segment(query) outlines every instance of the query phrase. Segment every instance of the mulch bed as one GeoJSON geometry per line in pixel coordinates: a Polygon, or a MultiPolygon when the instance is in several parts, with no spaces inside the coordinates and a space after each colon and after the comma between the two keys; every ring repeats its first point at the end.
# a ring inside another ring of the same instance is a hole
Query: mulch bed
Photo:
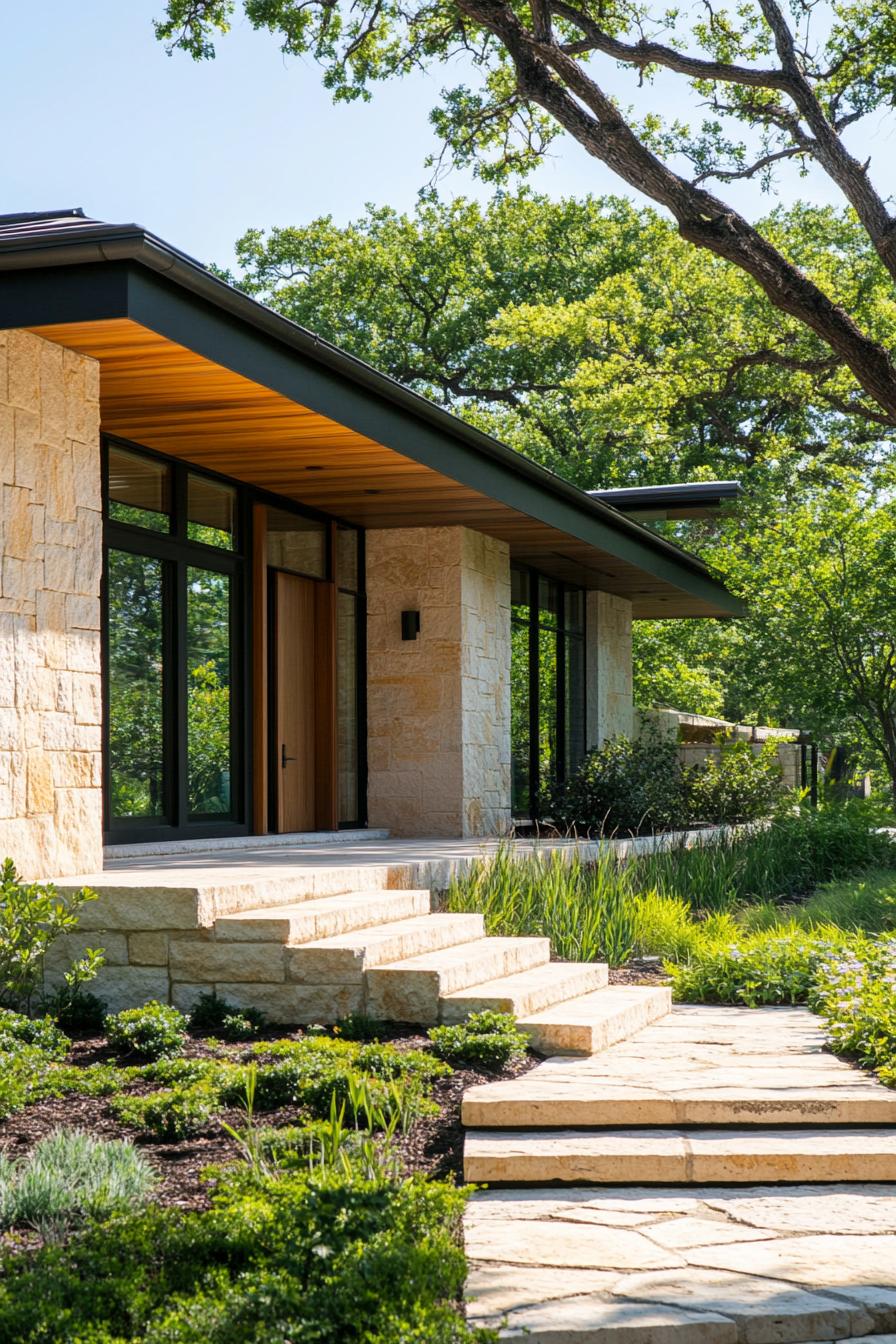
{"type": "MultiPolygon", "coordinates": [[[[37,1102],[0,1122],[0,1152],[12,1159],[25,1155],[42,1138],[60,1128],[77,1128],[103,1139],[128,1138],[135,1142],[159,1173],[160,1183],[153,1200],[164,1206],[197,1211],[210,1207],[209,1183],[201,1174],[209,1167],[235,1162],[240,1156],[238,1145],[224,1132],[222,1120],[238,1129],[245,1124],[245,1113],[235,1110],[221,1113],[201,1134],[174,1143],[138,1137],[112,1114],[107,1098],[70,1096],[37,1102]]],[[[532,1055],[496,1073],[470,1069],[456,1070],[451,1076],[435,1081],[432,1094],[440,1113],[416,1121],[405,1134],[397,1136],[396,1147],[404,1175],[419,1174],[462,1182],[463,1128],[460,1121],[461,1099],[466,1088],[520,1075],[540,1062],[532,1055]]],[[[85,1067],[96,1063],[128,1063],[116,1056],[103,1037],[85,1036],[75,1041],[67,1062],[85,1067]]],[[[417,1028],[397,1026],[386,1038],[399,1048],[424,1049],[430,1042],[417,1028]]],[[[258,1123],[267,1127],[301,1123],[302,1115],[296,1107],[260,1114],[258,1123]]],[[[221,1047],[214,1053],[200,1040],[187,1038],[182,1058],[221,1058],[221,1047]]],[[[0,1235],[0,1247],[23,1249],[39,1244],[37,1236],[17,1234],[0,1235]]],[[[233,1059],[245,1058],[246,1044],[223,1047],[233,1059]]],[[[282,1040],[291,1033],[273,1029],[263,1033],[260,1039],[282,1040]]],[[[134,1086],[132,1092],[147,1092],[157,1089],[158,1084],[134,1086]]]]}

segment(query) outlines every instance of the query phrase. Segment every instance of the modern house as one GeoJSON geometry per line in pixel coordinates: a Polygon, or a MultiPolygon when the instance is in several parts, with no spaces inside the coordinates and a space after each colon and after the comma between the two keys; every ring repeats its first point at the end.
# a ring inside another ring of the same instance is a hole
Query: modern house
{"type": "Polygon", "coordinates": [[[587,747],[632,728],[631,621],[638,618],[732,616],[739,604],[699,561],[628,515],[708,507],[705,489],[652,504],[643,491],[586,493],[242,294],[142,227],[101,223],[75,211],[0,217],[0,848],[30,877],[99,871],[105,845],[381,827],[398,836],[475,836],[499,833],[530,811],[539,781],[572,769],[587,747]]]}

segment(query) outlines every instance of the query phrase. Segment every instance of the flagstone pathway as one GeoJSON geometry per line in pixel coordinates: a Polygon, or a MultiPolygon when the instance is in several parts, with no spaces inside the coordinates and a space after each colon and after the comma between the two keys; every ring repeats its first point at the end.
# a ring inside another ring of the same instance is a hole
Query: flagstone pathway
{"type": "Polygon", "coordinates": [[[685,1007],[600,1054],[584,1059],[552,1058],[517,1080],[470,1089],[464,1100],[466,1178],[502,1186],[472,1196],[465,1221],[470,1320],[499,1329],[500,1338],[555,1344],[810,1344],[859,1338],[896,1344],[896,1093],[826,1052],[818,1018],[801,1009],[736,1009],[685,1007]]]}

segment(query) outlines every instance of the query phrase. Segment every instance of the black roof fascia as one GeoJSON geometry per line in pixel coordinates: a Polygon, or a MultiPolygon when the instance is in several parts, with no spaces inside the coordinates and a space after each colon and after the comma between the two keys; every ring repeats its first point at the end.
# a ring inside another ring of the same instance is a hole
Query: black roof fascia
{"type": "Polygon", "coordinates": [[[661,512],[671,508],[714,508],[743,496],[743,491],[739,481],[714,481],[639,487],[625,487],[606,490],[591,490],[586,492],[593,498],[600,500],[623,512],[632,511],[647,513],[653,510],[661,512]]]}
{"type": "Polygon", "coordinates": [[[0,329],[126,317],[226,367],[529,516],[545,522],[731,614],[740,615],[744,608],[696,557],[398,383],[229,286],[188,257],[135,226],[78,226],[77,238],[52,237],[0,245],[0,329]]]}

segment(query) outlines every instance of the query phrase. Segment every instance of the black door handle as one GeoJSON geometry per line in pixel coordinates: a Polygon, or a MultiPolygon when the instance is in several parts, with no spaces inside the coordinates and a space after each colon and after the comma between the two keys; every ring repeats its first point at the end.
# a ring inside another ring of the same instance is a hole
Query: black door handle
{"type": "Polygon", "coordinates": [[[297,757],[293,756],[288,756],[286,752],[286,746],[284,742],[281,747],[281,768],[285,769],[288,762],[297,760],[297,757]]]}

